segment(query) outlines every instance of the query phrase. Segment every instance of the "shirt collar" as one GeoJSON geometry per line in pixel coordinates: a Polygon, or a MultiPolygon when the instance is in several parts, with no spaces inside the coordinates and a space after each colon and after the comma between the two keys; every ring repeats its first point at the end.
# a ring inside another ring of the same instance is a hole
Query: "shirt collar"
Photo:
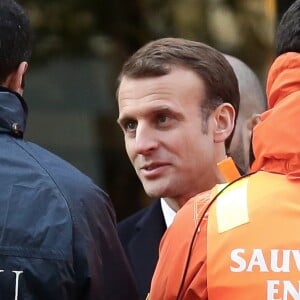
{"type": "Polygon", "coordinates": [[[176,215],[176,213],[167,203],[164,198],[161,198],[160,201],[161,201],[161,205],[162,211],[165,221],[167,228],[172,224],[174,219],[176,215]]]}

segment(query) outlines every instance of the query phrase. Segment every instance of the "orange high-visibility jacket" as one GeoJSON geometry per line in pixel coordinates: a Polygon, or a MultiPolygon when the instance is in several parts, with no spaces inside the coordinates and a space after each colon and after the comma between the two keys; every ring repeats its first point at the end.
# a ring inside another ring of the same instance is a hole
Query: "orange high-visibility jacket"
{"type": "Polygon", "coordinates": [[[161,243],[159,261],[151,285],[150,300],[186,299],[237,300],[283,300],[300,299],[300,240],[298,232],[300,225],[300,54],[288,53],[278,57],[274,62],[268,74],[267,91],[269,110],[262,115],[261,122],[255,127],[253,137],[253,148],[256,159],[251,168],[255,173],[227,186],[217,199],[212,202],[213,196],[225,186],[220,185],[215,187],[211,193],[201,194],[191,199],[178,213],[173,224],[166,233],[161,243]],[[209,204],[208,212],[202,216],[209,204]],[[200,227],[196,227],[200,220],[200,227]]]}

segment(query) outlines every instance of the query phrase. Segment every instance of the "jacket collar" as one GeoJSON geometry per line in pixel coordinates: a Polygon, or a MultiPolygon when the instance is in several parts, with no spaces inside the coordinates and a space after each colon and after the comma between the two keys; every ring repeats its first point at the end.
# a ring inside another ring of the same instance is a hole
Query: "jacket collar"
{"type": "Polygon", "coordinates": [[[17,137],[22,137],[26,127],[26,122],[27,118],[28,110],[27,106],[23,98],[18,94],[10,90],[0,86],[0,132],[5,132],[17,137]]]}
{"type": "MultiPolygon", "coordinates": [[[[163,223],[162,229],[163,227],[165,232],[166,228],[166,227],[163,214],[162,212],[160,199],[157,199],[146,208],[144,214],[136,224],[136,229],[139,230],[145,226],[148,227],[148,225],[152,224],[151,228],[153,225],[153,219],[159,220],[157,219],[159,219],[163,220],[162,225],[163,223]]],[[[156,222],[156,226],[158,224],[160,224],[160,222],[156,222]]]]}
{"type": "Polygon", "coordinates": [[[160,200],[156,200],[144,210],[144,214],[135,226],[136,231],[127,245],[128,254],[139,289],[140,298],[143,299],[150,289],[150,284],[158,259],[159,244],[162,237],[166,230],[165,221],[162,212],[160,200]]]}

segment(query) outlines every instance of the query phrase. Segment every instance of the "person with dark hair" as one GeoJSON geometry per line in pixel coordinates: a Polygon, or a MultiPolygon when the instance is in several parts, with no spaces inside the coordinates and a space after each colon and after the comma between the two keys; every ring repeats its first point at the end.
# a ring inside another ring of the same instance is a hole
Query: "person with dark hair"
{"type": "Polygon", "coordinates": [[[218,182],[223,182],[216,164],[225,158],[230,142],[239,105],[239,93],[237,79],[231,66],[220,52],[202,43],[176,38],[165,38],[148,43],[129,58],[125,63],[119,77],[118,101],[119,107],[119,123],[124,133],[125,143],[128,156],[149,197],[161,199],[154,202],[146,216],[141,212],[118,227],[120,237],[133,269],[139,289],[140,299],[144,299],[149,291],[151,278],[157,261],[158,245],[162,235],[171,222],[177,210],[191,197],[202,191],[209,189],[218,182]],[[131,237],[131,232],[136,230],[135,221],[139,227],[137,236],[131,237]],[[144,222],[147,218],[149,226],[144,227],[144,222]]]}
{"type": "MultiPolygon", "coordinates": [[[[269,109],[261,115],[261,120],[254,128],[252,141],[254,157],[250,173],[224,184],[217,185],[211,190],[193,197],[177,214],[174,222],[165,235],[160,246],[159,260],[153,277],[149,300],[194,299],[226,300],[239,299],[247,300],[260,299],[299,299],[300,242],[295,230],[299,227],[300,213],[300,136],[299,132],[300,98],[300,59],[299,46],[300,32],[294,28],[299,28],[300,20],[300,0],[297,0],[291,5],[279,23],[276,35],[276,53],[278,54],[269,70],[266,89],[269,109]]],[[[224,174],[232,171],[229,167],[224,174]]]]}
{"type": "Polygon", "coordinates": [[[295,1],[285,13],[282,17],[280,26],[278,28],[276,35],[276,55],[278,56],[285,53],[290,52],[300,52],[300,24],[299,20],[300,18],[300,6],[299,1],[295,1]]]}
{"type": "Polygon", "coordinates": [[[31,52],[32,33],[29,20],[21,6],[12,0],[0,0],[0,183],[0,293],[0,299],[30,300],[35,299],[62,300],[80,299],[84,300],[137,299],[135,284],[115,228],[115,215],[109,196],[94,184],[90,179],[62,159],[23,138],[28,110],[23,96],[24,78],[31,52]]]}

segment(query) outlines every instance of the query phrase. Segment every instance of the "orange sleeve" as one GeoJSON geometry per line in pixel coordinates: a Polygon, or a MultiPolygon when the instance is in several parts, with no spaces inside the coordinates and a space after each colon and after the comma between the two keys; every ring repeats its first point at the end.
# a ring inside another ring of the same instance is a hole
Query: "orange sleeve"
{"type": "Polygon", "coordinates": [[[203,300],[207,299],[206,275],[206,232],[207,222],[206,218],[202,221],[200,230],[197,234],[193,246],[192,254],[188,266],[187,263],[189,250],[191,246],[193,235],[196,229],[197,221],[197,216],[199,199],[204,200],[199,196],[197,196],[186,203],[182,209],[177,214],[174,222],[166,232],[160,244],[159,259],[152,281],[149,300],[176,300],[178,294],[185,269],[187,266],[187,271],[184,283],[181,289],[181,299],[196,300],[203,300]]]}

